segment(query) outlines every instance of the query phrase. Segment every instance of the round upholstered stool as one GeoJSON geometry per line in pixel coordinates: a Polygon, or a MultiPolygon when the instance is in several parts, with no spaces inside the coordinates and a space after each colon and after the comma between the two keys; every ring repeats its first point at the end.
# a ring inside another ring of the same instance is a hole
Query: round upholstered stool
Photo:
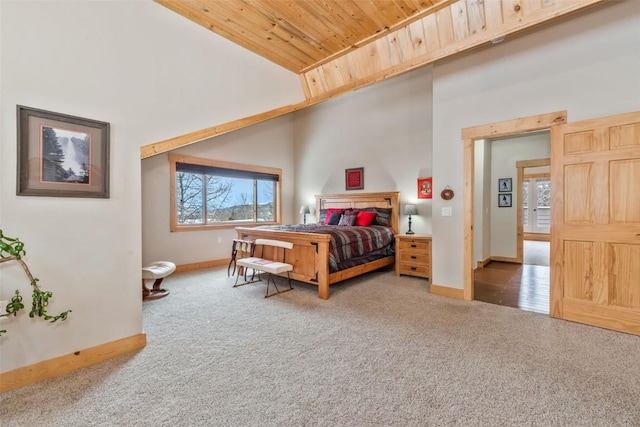
{"type": "Polygon", "coordinates": [[[160,288],[160,285],[164,278],[175,272],[176,267],[174,263],[166,261],[156,261],[142,268],[142,294],[143,300],[156,299],[161,298],[169,294],[169,290],[160,288]],[[146,280],[154,280],[153,286],[150,290],[146,285],[146,280]]]}

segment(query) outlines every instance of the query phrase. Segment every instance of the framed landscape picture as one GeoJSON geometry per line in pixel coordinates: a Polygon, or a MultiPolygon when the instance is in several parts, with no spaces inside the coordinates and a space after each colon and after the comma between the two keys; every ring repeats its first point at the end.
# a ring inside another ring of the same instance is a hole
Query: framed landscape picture
{"type": "Polygon", "coordinates": [[[360,190],[364,189],[364,167],[358,168],[345,169],[345,190],[360,190]]]}
{"type": "Polygon", "coordinates": [[[18,130],[17,134],[18,144],[17,195],[26,196],[79,197],[102,198],[109,198],[109,147],[110,127],[109,123],[32,108],[17,105],[18,130]]]}

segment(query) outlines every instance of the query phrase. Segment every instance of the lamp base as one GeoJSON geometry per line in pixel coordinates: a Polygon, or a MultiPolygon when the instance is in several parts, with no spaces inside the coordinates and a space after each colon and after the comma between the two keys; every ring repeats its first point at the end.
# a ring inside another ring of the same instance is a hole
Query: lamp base
{"type": "Polygon", "coordinates": [[[404,234],[410,235],[415,234],[411,229],[412,220],[411,219],[411,215],[409,215],[408,220],[408,231],[404,234]]]}

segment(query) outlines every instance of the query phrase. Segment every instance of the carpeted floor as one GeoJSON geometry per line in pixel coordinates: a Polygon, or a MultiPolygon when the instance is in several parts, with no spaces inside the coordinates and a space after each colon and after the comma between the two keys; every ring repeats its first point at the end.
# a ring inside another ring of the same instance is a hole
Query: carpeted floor
{"type": "Polygon", "coordinates": [[[393,272],[375,272],[333,287],[329,301],[318,300],[314,287],[296,282],[294,290],[265,300],[263,283],[234,288],[225,268],[175,274],[164,280],[171,293],[167,298],[144,302],[145,329],[149,345],[140,352],[4,394],[0,396],[0,424],[4,426],[457,426],[640,426],[640,337],[558,320],[543,315],[480,302],[467,302],[430,295],[427,280],[395,276],[393,272]]]}

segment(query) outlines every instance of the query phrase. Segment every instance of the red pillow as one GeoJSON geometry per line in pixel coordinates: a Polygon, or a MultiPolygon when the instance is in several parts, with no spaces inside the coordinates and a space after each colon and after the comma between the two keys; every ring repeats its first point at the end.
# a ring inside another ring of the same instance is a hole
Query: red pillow
{"type": "Polygon", "coordinates": [[[357,217],[355,226],[370,226],[377,213],[375,212],[359,211],[357,217]]]}
{"type": "Polygon", "coordinates": [[[326,215],[325,219],[323,223],[325,225],[327,225],[331,216],[332,213],[340,213],[340,215],[343,211],[343,209],[339,208],[330,208],[326,210],[326,215]]]}

